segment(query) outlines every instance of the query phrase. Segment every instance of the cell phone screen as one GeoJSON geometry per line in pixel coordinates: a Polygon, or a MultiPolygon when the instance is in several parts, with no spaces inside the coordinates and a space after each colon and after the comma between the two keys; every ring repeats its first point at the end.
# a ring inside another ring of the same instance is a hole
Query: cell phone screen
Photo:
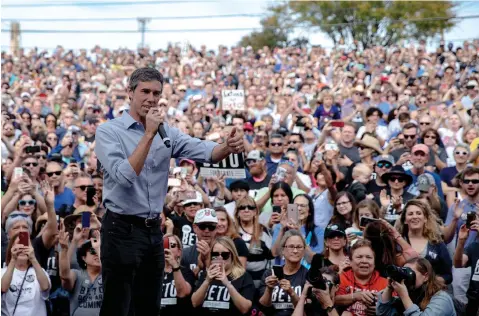
{"type": "Polygon", "coordinates": [[[83,212],[82,215],[82,228],[88,228],[90,227],[90,223],[91,213],[89,212],[83,212]]]}
{"type": "Polygon", "coordinates": [[[23,246],[28,247],[29,245],[29,236],[28,232],[20,232],[19,235],[19,241],[23,246]]]}
{"type": "Polygon", "coordinates": [[[276,277],[280,280],[284,279],[284,277],[283,266],[278,265],[274,265],[273,268],[273,272],[276,277]]]}

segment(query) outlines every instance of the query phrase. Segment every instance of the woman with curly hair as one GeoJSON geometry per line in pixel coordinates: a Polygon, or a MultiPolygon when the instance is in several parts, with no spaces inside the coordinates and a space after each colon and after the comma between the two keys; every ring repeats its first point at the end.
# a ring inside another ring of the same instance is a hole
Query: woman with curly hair
{"type": "Polygon", "coordinates": [[[446,246],[441,237],[441,231],[438,225],[436,216],[428,205],[424,202],[420,200],[411,200],[405,206],[404,210],[401,215],[400,220],[397,225],[398,231],[403,237],[416,251],[420,257],[425,258],[430,262],[434,270],[437,274],[438,279],[448,284],[452,282],[452,261],[446,246]]]}

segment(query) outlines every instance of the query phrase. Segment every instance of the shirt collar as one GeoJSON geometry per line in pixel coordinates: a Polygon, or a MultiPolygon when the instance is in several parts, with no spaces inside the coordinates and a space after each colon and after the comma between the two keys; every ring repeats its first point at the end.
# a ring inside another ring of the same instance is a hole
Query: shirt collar
{"type": "Polygon", "coordinates": [[[128,110],[125,110],[122,115],[119,119],[121,120],[124,125],[125,128],[128,129],[133,125],[139,122],[133,119],[131,115],[130,115],[128,110]]]}

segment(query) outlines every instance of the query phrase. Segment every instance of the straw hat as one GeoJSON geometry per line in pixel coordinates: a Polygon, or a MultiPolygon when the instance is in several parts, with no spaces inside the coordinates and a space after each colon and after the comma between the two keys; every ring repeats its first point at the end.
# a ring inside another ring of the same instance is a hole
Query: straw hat
{"type": "Polygon", "coordinates": [[[368,148],[370,148],[382,155],[383,154],[383,150],[382,150],[380,145],[379,140],[378,140],[369,134],[364,134],[360,140],[356,140],[354,143],[355,145],[359,145],[368,148]]]}

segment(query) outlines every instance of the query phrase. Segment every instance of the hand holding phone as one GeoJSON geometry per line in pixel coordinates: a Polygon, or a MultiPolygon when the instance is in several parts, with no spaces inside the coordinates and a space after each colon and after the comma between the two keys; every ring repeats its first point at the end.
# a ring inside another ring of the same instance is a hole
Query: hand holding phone
{"type": "Polygon", "coordinates": [[[24,246],[27,247],[29,246],[29,233],[27,232],[22,232],[24,231],[20,232],[18,236],[19,240],[19,243],[24,246]]]}
{"type": "Polygon", "coordinates": [[[378,221],[378,219],[369,217],[362,216],[364,217],[361,217],[359,226],[361,227],[359,228],[364,228],[370,223],[376,221],[378,221]]]}
{"type": "Polygon", "coordinates": [[[343,121],[332,121],[331,124],[332,127],[343,128],[345,124],[343,121]]]}
{"type": "Polygon", "coordinates": [[[164,237],[163,239],[164,245],[164,249],[169,249],[170,247],[169,241],[169,237],[164,237]]]}
{"type": "Polygon", "coordinates": [[[283,266],[278,265],[274,265],[272,268],[273,275],[275,276],[280,280],[284,279],[284,275],[283,266]]]}
{"type": "Polygon", "coordinates": [[[300,223],[299,222],[299,213],[298,206],[295,204],[288,204],[287,207],[287,217],[296,224],[300,223]]]}

